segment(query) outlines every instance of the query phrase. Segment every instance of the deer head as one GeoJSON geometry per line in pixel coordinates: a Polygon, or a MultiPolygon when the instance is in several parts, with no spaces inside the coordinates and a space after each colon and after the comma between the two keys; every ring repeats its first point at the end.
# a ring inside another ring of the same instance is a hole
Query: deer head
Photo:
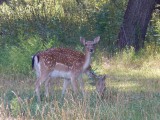
{"type": "Polygon", "coordinates": [[[92,41],[85,41],[85,39],[81,37],[80,36],[80,41],[85,47],[85,61],[83,65],[83,70],[86,70],[89,66],[91,59],[91,55],[94,51],[95,47],[95,45],[99,42],[100,38],[99,36],[97,37],[92,41]]]}
{"type": "Polygon", "coordinates": [[[80,36],[80,41],[85,47],[86,51],[91,52],[89,53],[93,53],[95,48],[95,45],[99,42],[100,38],[100,36],[97,37],[93,40],[95,41],[89,41],[85,42],[85,39],[81,37],[80,36]]]}

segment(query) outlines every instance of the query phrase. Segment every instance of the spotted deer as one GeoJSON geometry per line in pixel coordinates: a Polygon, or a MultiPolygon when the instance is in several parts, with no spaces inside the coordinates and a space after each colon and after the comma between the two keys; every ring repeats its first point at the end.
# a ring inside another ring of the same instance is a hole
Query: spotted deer
{"type": "Polygon", "coordinates": [[[98,79],[96,83],[96,90],[98,94],[99,97],[102,98],[104,97],[104,95],[106,88],[106,82],[105,84],[106,75],[102,75],[98,76],[98,79]]]}
{"type": "Polygon", "coordinates": [[[64,82],[63,87],[62,94],[64,94],[67,87],[70,81],[71,81],[71,83],[74,93],[77,93],[77,81],[75,81],[79,78],[80,83],[80,87],[82,90],[83,95],[84,93],[84,84],[81,75],[85,72],[90,68],[91,56],[91,55],[94,51],[95,47],[95,45],[99,42],[100,38],[99,36],[92,41],[85,41],[85,39],[84,38],[80,38],[80,42],[85,46],[85,53],[83,56],[81,52],[76,51],[66,48],[51,48],[47,50],[39,52],[32,57],[32,68],[35,69],[37,77],[37,80],[35,84],[35,91],[38,98],[38,101],[40,101],[40,95],[39,90],[42,83],[45,82],[46,94],[47,97],[48,95],[48,82],[49,78],[55,78],[59,77],[64,78],[64,82]],[[76,55],[72,54],[75,53],[76,55]]]}

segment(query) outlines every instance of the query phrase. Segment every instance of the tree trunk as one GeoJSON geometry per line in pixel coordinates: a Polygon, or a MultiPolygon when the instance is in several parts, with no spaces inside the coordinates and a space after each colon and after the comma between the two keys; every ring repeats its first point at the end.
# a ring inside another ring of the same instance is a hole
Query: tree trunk
{"type": "Polygon", "coordinates": [[[146,35],[148,24],[151,18],[152,13],[156,4],[156,0],[129,0],[127,8],[125,12],[124,19],[121,27],[120,30],[118,37],[118,45],[120,49],[125,48],[127,45],[128,47],[132,46],[134,47],[136,51],[137,51],[144,46],[145,35],[146,35]]]}

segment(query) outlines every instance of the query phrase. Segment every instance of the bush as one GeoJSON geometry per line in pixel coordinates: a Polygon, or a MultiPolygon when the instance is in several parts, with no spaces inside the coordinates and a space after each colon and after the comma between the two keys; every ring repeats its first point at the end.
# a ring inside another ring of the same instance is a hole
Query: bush
{"type": "Polygon", "coordinates": [[[49,42],[45,44],[43,44],[39,37],[35,36],[29,38],[25,41],[19,42],[18,46],[6,46],[0,51],[0,55],[2,56],[0,60],[0,71],[9,74],[9,73],[16,74],[20,73],[22,74],[26,74],[26,75],[30,73],[31,69],[31,60],[33,55],[39,51],[48,48],[52,47],[55,44],[57,44],[56,39],[54,38],[49,42]]]}

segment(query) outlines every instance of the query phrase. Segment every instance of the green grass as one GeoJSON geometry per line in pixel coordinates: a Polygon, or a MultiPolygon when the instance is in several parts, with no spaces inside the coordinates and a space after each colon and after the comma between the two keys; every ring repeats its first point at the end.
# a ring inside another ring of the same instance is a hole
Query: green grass
{"type": "MultiPolygon", "coordinates": [[[[107,73],[108,77],[106,80],[106,84],[107,90],[106,90],[104,99],[102,100],[99,99],[95,91],[95,86],[90,86],[88,80],[86,80],[86,89],[87,95],[85,99],[79,93],[77,97],[72,97],[72,90],[73,89],[69,88],[65,96],[63,106],[61,103],[61,94],[62,82],[56,82],[56,87],[52,87],[52,91],[54,88],[54,93],[52,93],[49,100],[44,97],[44,87],[41,90],[42,103],[37,103],[36,98],[34,92],[34,87],[35,77],[31,76],[27,76],[11,75],[1,74],[0,81],[0,101],[0,109],[1,119],[13,118],[20,119],[49,119],[57,120],[61,119],[66,120],[79,119],[102,120],[159,120],[160,116],[160,70],[157,66],[153,66],[152,62],[157,64],[159,63],[158,59],[151,59],[146,61],[153,67],[146,67],[145,59],[142,66],[138,68],[134,68],[131,66],[124,64],[125,61],[121,62],[117,59],[113,58],[114,59],[107,60],[107,64],[105,58],[102,65],[95,70],[101,74],[107,73]],[[98,68],[102,68],[103,65],[103,70],[98,68]]],[[[59,79],[56,80],[59,81],[59,79]]]]}

